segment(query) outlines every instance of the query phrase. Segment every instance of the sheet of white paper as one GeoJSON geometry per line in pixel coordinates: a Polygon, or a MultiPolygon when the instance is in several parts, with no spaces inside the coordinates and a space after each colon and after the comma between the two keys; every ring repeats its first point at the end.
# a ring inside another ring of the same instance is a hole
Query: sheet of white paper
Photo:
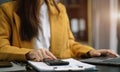
{"type": "Polygon", "coordinates": [[[63,61],[69,61],[70,62],[70,66],[76,67],[74,66],[83,67],[83,69],[89,69],[89,68],[93,69],[97,67],[94,65],[89,64],[81,62],[77,60],[70,58],[71,59],[66,59],[63,61]]]}
{"type": "Polygon", "coordinates": [[[29,64],[39,71],[63,71],[74,70],[72,71],[81,70],[90,69],[94,69],[95,67],[96,66],[84,63],[81,62],[71,58],[67,59],[63,59],[63,61],[69,61],[69,65],[57,66],[49,66],[43,62],[40,62],[28,61],[29,64]]]}

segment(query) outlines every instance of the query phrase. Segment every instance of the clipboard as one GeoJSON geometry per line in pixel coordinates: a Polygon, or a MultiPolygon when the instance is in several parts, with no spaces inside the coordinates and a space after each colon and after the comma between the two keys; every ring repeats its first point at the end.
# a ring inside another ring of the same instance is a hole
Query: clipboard
{"type": "Polygon", "coordinates": [[[56,71],[54,72],[59,71],[81,71],[91,69],[89,70],[94,69],[92,70],[96,69],[96,66],[94,65],[89,64],[80,62],[80,61],[70,58],[68,59],[63,59],[63,61],[68,61],[69,63],[69,65],[55,66],[50,66],[43,62],[40,62],[28,61],[28,64],[33,67],[33,68],[39,72],[40,71],[44,71],[42,72],[49,71],[56,71]]]}

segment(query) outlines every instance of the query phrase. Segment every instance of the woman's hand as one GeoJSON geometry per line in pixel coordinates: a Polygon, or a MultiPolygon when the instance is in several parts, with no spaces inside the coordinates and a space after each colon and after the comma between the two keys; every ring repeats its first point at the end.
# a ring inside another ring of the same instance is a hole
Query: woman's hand
{"type": "Polygon", "coordinates": [[[26,54],[26,58],[30,60],[39,61],[41,61],[46,58],[52,59],[56,59],[56,57],[50,52],[44,48],[41,48],[37,50],[35,49],[26,54]]]}
{"type": "Polygon", "coordinates": [[[114,57],[118,57],[120,56],[116,53],[110,50],[106,49],[102,49],[98,50],[92,50],[87,53],[92,57],[101,56],[107,56],[114,57]]]}

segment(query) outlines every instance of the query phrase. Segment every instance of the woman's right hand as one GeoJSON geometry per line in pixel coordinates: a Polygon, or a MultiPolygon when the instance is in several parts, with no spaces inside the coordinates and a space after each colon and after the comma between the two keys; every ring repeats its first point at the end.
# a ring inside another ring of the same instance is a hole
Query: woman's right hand
{"type": "Polygon", "coordinates": [[[51,59],[57,59],[51,52],[44,48],[40,48],[40,49],[35,50],[37,49],[35,49],[31,51],[26,54],[26,57],[28,60],[41,61],[46,58],[51,59]]]}

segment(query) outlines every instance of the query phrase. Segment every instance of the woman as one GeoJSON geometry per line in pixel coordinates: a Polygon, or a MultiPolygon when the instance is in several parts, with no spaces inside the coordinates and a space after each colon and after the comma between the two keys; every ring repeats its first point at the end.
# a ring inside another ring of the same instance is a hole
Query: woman
{"type": "Polygon", "coordinates": [[[42,61],[45,58],[55,59],[60,58],[74,58],[91,57],[105,55],[117,57],[119,56],[111,50],[100,49],[102,50],[95,50],[91,47],[80,44],[74,41],[74,38],[70,30],[68,17],[67,16],[65,8],[61,3],[56,3],[56,1],[54,0],[16,0],[1,5],[0,8],[0,52],[0,60],[14,60],[25,61],[29,59],[30,60],[42,61]]]}

